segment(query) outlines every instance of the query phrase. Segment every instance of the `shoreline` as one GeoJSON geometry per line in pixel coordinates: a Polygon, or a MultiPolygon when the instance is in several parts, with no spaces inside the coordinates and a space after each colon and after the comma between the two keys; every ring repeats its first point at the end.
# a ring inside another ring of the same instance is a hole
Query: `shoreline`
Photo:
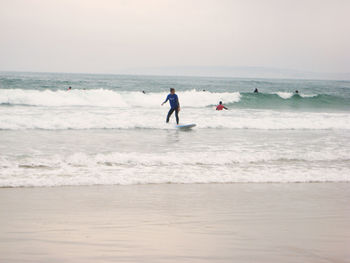
{"type": "Polygon", "coordinates": [[[81,188],[88,187],[121,187],[144,186],[153,186],[160,185],[158,186],[167,185],[232,185],[239,184],[237,185],[264,184],[277,184],[275,185],[282,184],[280,185],[289,184],[349,184],[350,181],[343,180],[345,181],[293,181],[289,182],[285,181],[278,182],[270,181],[272,182],[267,181],[263,182],[205,182],[183,183],[172,182],[166,183],[150,183],[128,184],[108,184],[74,185],[65,185],[31,186],[0,186],[0,189],[23,189],[30,188],[28,189],[37,188],[74,188],[83,187],[81,188]]]}

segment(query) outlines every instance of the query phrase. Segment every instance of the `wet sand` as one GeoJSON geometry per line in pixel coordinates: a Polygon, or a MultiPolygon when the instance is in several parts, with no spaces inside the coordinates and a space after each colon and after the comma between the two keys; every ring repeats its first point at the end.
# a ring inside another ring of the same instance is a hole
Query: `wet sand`
{"type": "Polygon", "coordinates": [[[173,184],[151,185],[113,186],[35,188],[0,188],[0,262],[72,262],[76,263],[95,262],[350,262],[350,183],[290,183],[288,184],[197,184],[179,185],[173,184]]]}

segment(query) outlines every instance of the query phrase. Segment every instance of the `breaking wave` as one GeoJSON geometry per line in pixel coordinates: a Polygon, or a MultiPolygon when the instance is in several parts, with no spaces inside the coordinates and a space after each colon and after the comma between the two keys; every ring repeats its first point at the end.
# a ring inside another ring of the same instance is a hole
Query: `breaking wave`
{"type": "MultiPolygon", "coordinates": [[[[103,107],[117,107],[121,108],[130,107],[139,107],[150,108],[158,107],[161,102],[165,99],[167,93],[151,93],[116,91],[105,89],[100,89],[84,90],[80,89],[68,91],[60,90],[44,90],[2,89],[0,92],[0,105],[7,106],[15,105],[38,106],[56,107],[63,106],[80,106],[103,107]]],[[[226,92],[206,92],[193,90],[178,92],[181,105],[192,107],[206,107],[213,106],[222,100],[226,105],[234,108],[269,109],[329,109],[350,110],[350,98],[339,97],[325,94],[295,94],[290,92],[260,93],[256,94],[252,93],[226,92]]]]}
{"type": "Polygon", "coordinates": [[[198,155],[195,159],[192,152],[180,154],[176,153],[156,153],[142,154],[134,152],[126,153],[115,152],[104,154],[94,154],[76,153],[66,156],[58,155],[15,158],[0,158],[0,167],[2,171],[0,178],[0,187],[56,186],[73,185],[121,185],[167,183],[226,183],[249,182],[329,182],[350,181],[349,174],[350,170],[349,166],[350,160],[345,153],[330,154],[320,153],[290,154],[281,158],[279,154],[271,155],[264,153],[254,155],[231,152],[222,152],[219,157],[215,152],[205,152],[198,155]],[[182,171],[192,171],[186,174],[182,171]],[[279,168],[283,166],[283,171],[279,168]]]}

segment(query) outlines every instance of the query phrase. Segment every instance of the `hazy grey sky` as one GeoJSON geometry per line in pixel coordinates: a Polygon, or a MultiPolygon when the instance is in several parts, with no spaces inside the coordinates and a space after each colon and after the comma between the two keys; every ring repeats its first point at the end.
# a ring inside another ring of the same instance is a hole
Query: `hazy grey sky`
{"type": "Polygon", "coordinates": [[[118,73],[127,68],[190,66],[249,66],[283,68],[323,72],[350,72],[350,0],[344,0],[0,0],[0,70],[111,73],[118,73]]]}

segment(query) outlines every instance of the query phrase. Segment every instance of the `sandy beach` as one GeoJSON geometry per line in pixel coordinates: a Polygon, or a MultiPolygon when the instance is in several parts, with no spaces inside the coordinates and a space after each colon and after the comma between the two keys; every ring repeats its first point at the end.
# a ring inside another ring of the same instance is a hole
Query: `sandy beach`
{"type": "Polygon", "coordinates": [[[0,263],[350,263],[350,33],[350,0],[330,1],[252,1],[179,0],[125,1],[0,0],[0,263]]]}
{"type": "Polygon", "coordinates": [[[61,187],[47,188],[0,188],[0,262],[197,262],[350,262],[350,192],[348,183],[307,183],[267,184],[180,184],[113,186],[61,187]]]}

